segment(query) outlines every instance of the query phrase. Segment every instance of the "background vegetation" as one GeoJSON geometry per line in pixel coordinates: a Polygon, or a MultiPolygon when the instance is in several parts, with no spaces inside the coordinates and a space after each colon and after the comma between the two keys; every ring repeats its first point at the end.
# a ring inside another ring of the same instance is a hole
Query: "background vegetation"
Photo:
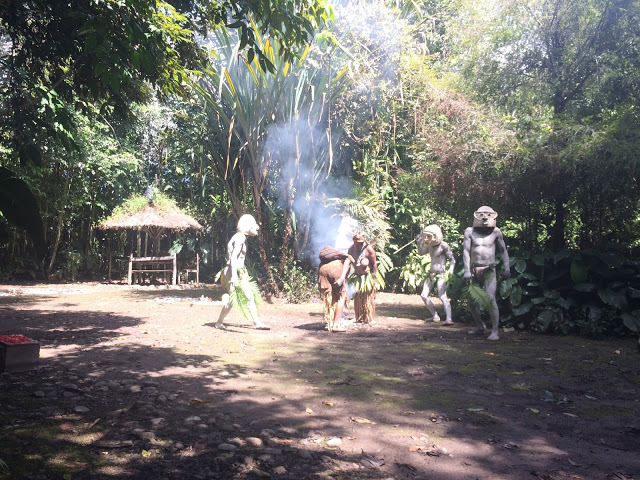
{"type": "MultiPolygon", "coordinates": [[[[316,256],[321,247],[331,243],[341,215],[358,218],[393,265],[386,275],[386,290],[413,292],[421,284],[428,259],[418,257],[412,240],[424,224],[439,223],[462,268],[461,235],[478,205],[492,205],[512,256],[514,277],[500,286],[504,322],[519,328],[603,336],[638,328],[640,293],[639,245],[640,57],[640,7],[635,0],[431,0],[395,1],[209,2],[138,0],[71,1],[54,10],[45,1],[25,0],[0,5],[0,278],[4,281],[106,279],[109,253],[129,254],[131,237],[96,230],[95,225],[126,200],[153,185],[193,215],[206,229],[200,237],[171,239],[202,254],[202,280],[212,281],[224,261],[226,243],[240,214],[252,213],[263,227],[249,259],[260,275],[263,291],[300,301],[313,289],[316,256]]],[[[461,288],[460,278],[452,278],[450,292],[455,301],[461,288]]]]}

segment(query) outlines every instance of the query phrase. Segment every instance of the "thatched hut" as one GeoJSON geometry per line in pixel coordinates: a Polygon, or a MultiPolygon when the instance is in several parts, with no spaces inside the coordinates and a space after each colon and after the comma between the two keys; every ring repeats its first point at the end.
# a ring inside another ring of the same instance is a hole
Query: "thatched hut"
{"type": "MultiPolygon", "coordinates": [[[[128,284],[132,284],[132,276],[140,277],[142,273],[159,273],[171,271],[174,285],[177,280],[177,267],[175,255],[162,255],[160,251],[160,239],[168,232],[182,232],[187,230],[202,231],[203,227],[194,219],[180,210],[173,200],[160,194],[156,194],[152,196],[135,196],[116,209],[113,214],[98,225],[98,229],[111,230],[130,231],[134,230],[138,232],[136,254],[131,253],[129,260],[128,284]]],[[[199,259],[196,257],[196,276],[199,281],[199,259]]]]}

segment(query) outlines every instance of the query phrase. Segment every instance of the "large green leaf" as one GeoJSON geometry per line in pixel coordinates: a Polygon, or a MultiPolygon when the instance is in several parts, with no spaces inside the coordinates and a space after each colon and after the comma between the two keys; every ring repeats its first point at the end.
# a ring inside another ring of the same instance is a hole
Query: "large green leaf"
{"type": "Polygon", "coordinates": [[[510,297],[510,301],[511,305],[515,307],[521,304],[523,294],[522,289],[520,286],[516,286],[512,291],[510,297]]]}
{"type": "Polygon", "coordinates": [[[520,316],[530,312],[533,306],[533,303],[529,302],[525,302],[527,303],[523,303],[516,307],[512,308],[512,313],[516,316],[520,316]]]}
{"type": "Polygon", "coordinates": [[[499,293],[502,298],[505,299],[511,295],[511,293],[513,286],[517,284],[517,279],[513,278],[509,278],[502,281],[499,285],[499,293]]]}
{"type": "Polygon", "coordinates": [[[541,311],[537,318],[540,324],[539,326],[541,331],[546,331],[549,327],[554,318],[554,313],[551,309],[548,309],[541,311]]]}
{"type": "Polygon", "coordinates": [[[3,167],[0,167],[0,213],[11,223],[17,227],[23,229],[28,233],[34,244],[39,258],[43,258],[45,251],[44,233],[41,215],[36,199],[26,183],[20,179],[15,177],[11,171],[3,167]]]}
{"type": "Polygon", "coordinates": [[[535,254],[537,255],[533,255],[531,258],[532,263],[537,266],[544,266],[545,262],[545,256],[541,254],[535,254]]]}
{"type": "Polygon", "coordinates": [[[628,308],[628,302],[625,294],[619,292],[613,291],[610,287],[605,289],[598,289],[598,295],[603,302],[608,305],[614,307],[619,310],[623,311],[628,308]]]}
{"type": "Polygon", "coordinates": [[[631,313],[624,313],[620,315],[622,319],[625,326],[634,332],[640,334],[640,310],[636,310],[631,313]]]}
{"type": "Polygon", "coordinates": [[[573,286],[574,290],[581,292],[587,293],[592,292],[596,290],[596,285],[592,283],[580,283],[573,286]]]}
{"type": "Polygon", "coordinates": [[[522,274],[526,269],[526,261],[522,259],[519,259],[519,260],[515,262],[514,268],[518,273],[522,274]]]}
{"type": "Polygon", "coordinates": [[[581,259],[573,258],[570,269],[570,273],[572,281],[577,284],[583,283],[587,280],[588,268],[581,259]]]}

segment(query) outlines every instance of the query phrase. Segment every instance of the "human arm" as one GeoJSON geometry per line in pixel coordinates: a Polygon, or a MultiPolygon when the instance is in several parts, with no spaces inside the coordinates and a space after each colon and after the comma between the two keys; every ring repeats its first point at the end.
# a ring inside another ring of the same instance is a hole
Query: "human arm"
{"type": "Polygon", "coordinates": [[[502,261],[504,268],[502,275],[503,278],[507,279],[511,277],[510,268],[510,261],[502,233],[497,227],[496,230],[496,245],[501,254],[502,261]]]}
{"type": "Polygon", "coordinates": [[[244,261],[245,255],[244,250],[244,246],[246,242],[246,236],[241,233],[235,233],[228,243],[227,247],[228,255],[228,263],[231,275],[230,282],[232,288],[238,284],[238,270],[244,267],[244,261]]]}
{"type": "Polygon", "coordinates": [[[442,246],[444,253],[446,257],[449,261],[449,267],[448,271],[449,275],[453,274],[455,265],[455,259],[452,252],[450,248],[446,242],[442,242],[442,246]]]}
{"type": "Polygon", "coordinates": [[[464,274],[464,278],[467,280],[471,279],[471,237],[473,229],[474,228],[470,227],[465,230],[463,244],[463,254],[464,274]]]}
{"type": "Polygon", "coordinates": [[[377,257],[374,249],[369,245],[368,247],[367,245],[367,255],[369,259],[370,263],[370,268],[371,272],[375,277],[377,274],[377,269],[378,271],[377,262],[377,257]]]}
{"type": "Polygon", "coordinates": [[[343,285],[350,270],[351,266],[351,265],[354,261],[353,257],[349,254],[348,254],[346,259],[344,260],[342,270],[340,277],[336,280],[335,284],[339,286],[343,285]]]}
{"type": "Polygon", "coordinates": [[[418,255],[424,255],[428,253],[427,248],[423,241],[423,237],[421,233],[415,237],[416,247],[417,245],[417,251],[418,255]]]}

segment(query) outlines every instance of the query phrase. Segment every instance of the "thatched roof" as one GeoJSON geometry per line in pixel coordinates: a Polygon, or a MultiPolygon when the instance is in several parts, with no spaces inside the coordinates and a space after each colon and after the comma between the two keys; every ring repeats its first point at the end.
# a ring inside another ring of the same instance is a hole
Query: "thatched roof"
{"type": "Polygon", "coordinates": [[[153,205],[149,205],[135,212],[125,212],[117,213],[113,215],[99,224],[97,228],[117,230],[130,229],[138,229],[152,231],[156,231],[166,229],[174,231],[183,231],[189,229],[201,231],[204,228],[194,219],[186,214],[181,212],[177,209],[163,207],[162,210],[153,205]]]}

